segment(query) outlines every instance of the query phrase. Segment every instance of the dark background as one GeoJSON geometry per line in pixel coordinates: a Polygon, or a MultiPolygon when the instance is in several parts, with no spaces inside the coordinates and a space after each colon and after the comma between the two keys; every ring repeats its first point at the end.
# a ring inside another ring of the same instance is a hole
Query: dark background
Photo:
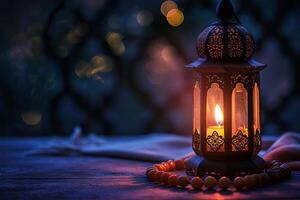
{"type": "MultiPolygon", "coordinates": [[[[50,135],[68,135],[76,125],[81,126],[85,133],[92,132],[109,135],[120,134],[124,135],[157,132],[170,132],[187,135],[191,134],[192,118],[192,93],[188,78],[182,66],[197,58],[195,47],[197,35],[208,25],[215,20],[215,8],[217,1],[207,0],[176,0],[178,7],[184,13],[184,22],[178,27],[170,26],[160,10],[162,1],[156,0],[70,0],[64,1],[42,0],[11,0],[2,3],[0,9],[1,16],[0,47],[0,132],[1,136],[50,135]]],[[[264,134],[280,134],[287,130],[300,131],[299,115],[300,111],[300,69],[300,1],[294,0],[232,0],[242,23],[253,35],[257,43],[256,59],[269,65],[261,74],[263,119],[264,134]]]]}

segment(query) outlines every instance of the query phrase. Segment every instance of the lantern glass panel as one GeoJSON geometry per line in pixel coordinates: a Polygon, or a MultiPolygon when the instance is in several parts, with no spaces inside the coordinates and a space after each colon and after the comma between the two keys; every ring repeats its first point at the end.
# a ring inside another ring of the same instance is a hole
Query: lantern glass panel
{"type": "Polygon", "coordinates": [[[232,93],[232,150],[235,151],[247,151],[248,149],[248,94],[243,84],[239,83],[238,83],[234,89],[232,93]]]}
{"type": "Polygon", "coordinates": [[[223,91],[217,83],[213,83],[207,92],[207,98],[206,119],[207,128],[206,134],[207,132],[206,137],[207,143],[206,148],[208,152],[223,152],[225,151],[224,144],[224,113],[223,115],[224,108],[223,91]]]}
{"type": "Polygon", "coordinates": [[[254,117],[254,133],[258,132],[259,133],[261,132],[260,121],[260,99],[259,88],[257,83],[254,84],[253,95],[253,105],[254,105],[253,107],[254,111],[253,109],[254,117]]]}
{"type": "Polygon", "coordinates": [[[200,131],[200,93],[201,95],[200,90],[199,82],[197,80],[194,85],[194,104],[193,121],[193,131],[194,133],[198,133],[199,135],[200,131]]]}

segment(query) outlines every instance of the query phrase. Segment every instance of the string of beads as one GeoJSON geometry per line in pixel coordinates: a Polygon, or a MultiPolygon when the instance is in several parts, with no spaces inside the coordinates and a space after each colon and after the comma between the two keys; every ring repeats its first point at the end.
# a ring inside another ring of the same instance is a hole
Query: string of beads
{"type": "Polygon", "coordinates": [[[280,181],[286,179],[291,176],[291,171],[288,165],[277,160],[267,163],[268,169],[266,169],[260,173],[242,176],[238,176],[231,180],[228,177],[224,176],[217,180],[214,176],[196,177],[190,177],[186,175],[182,175],[180,176],[170,172],[173,171],[180,171],[185,169],[185,165],[184,160],[168,160],[170,161],[159,163],[161,164],[155,164],[151,167],[147,168],[146,173],[149,181],[163,184],[169,186],[187,188],[190,184],[194,190],[198,190],[215,189],[219,188],[225,190],[231,188],[235,188],[236,190],[251,189],[259,186],[263,186],[279,182],[280,181]]]}

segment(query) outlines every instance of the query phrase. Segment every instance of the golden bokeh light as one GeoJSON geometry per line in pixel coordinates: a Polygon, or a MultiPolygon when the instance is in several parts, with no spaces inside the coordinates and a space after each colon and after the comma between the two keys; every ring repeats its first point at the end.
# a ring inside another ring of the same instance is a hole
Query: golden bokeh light
{"type": "Polygon", "coordinates": [[[180,26],[183,22],[184,20],[184,16],[183,12],[177,9],[173,9],[169,11],[167,15],[167,20],[170,25],[176,27],[180,26]]]}
{"type": "Polygon", "coordinates": [[[81,37],[82,37],[88,32],[88,28],[87,24],[83,23],[82,23],[80,24],[79,24],[67,33],[66,38],[68,42],[68,43],[73,44],[75,44],[79,42],[81,37]]]}
{"type": "Polygon", "coordinates": [[[167,17],[168,12],[172,10],[172,9],[176,9],[178,8],[176,3],[174,1],[170,0],[168,0],[164,1],[161,5],[161,13],[165,16],[167,17]]]}
{"type": "Polygon", "coordinates": [[[38,125],[40,122],[42,118],[42,114],[40,112],[36,111],[31,111],[27,112],[21,113],[21,117],[25,124],[32,126],[38,125]]]}
{"type": "Polygon", "coordinates": [[[121,34],[114,32],[109,32],[106,36],[106,40],[109,45],[115,54],[120,55],[124,54],[125,50],[125,46],[122,40],[122,38],[123,38],[121,34]]]}
{"type": "Polygon", "coordinates": [[[101,73],[110,72],[112,69],[113,65],[112,61],[109,56],[105,56],[95,55],[88,63],[86,62],[81,64],[77,67],[75,68],[75,72],[78,77],[81,78],[92,78],[96,80],[102,80],[101,76],[100,75],[101,73]]]}
{"type": "Polygon", "coordinates": [[[112,63],[111,59],[107,56],[94,56],[91,60],[92,69],[91,72],[92,75],[99,74],[97,73],[110,72],[112,69],[112,63]]]}

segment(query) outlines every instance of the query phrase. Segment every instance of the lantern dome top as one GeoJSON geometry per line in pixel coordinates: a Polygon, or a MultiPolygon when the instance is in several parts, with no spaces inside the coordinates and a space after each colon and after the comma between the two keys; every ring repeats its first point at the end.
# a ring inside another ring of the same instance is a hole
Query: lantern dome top
{"type": "Polygon", "coordinates": [[[261,70],[267,66],[257,62],[251,59],[255,51],[255,42],[251,33],[244,28],[241,24],[237,16],[235,15],[233,7],[229,0],[220,0],[216,10],[216,14],[219,20],[213,23],[201,32],[198,37],[196,46],[199,59],[186,67],[199,68],[205,68],[213,66],[214,68],[227,67],[252,68],[252,69],[261,70]]]}
{"type": "Polygon", "coordinates": [[[254,53],[255,49],[255,43],[253,38],[251,34],[242,26],[236,23],[226,22],[216,22],[208,27],[202,32],[200,34],[197,40],[197,53],[200,58],[206,58],[207,60],[220,62],[227,61],[242,61],[250,59],[254,53]]]}

